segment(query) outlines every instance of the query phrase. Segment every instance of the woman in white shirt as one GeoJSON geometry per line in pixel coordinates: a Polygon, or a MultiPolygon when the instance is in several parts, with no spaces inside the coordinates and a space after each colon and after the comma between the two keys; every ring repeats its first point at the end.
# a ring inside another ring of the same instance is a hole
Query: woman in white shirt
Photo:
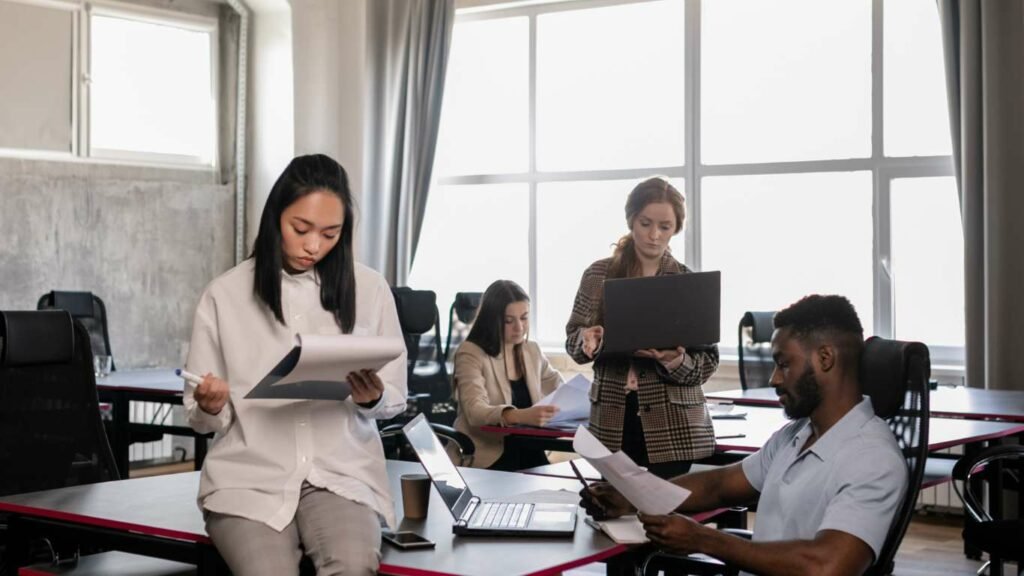
{"type": "Polygon", "coordinates": [[[198,433],[217,433],[202,470],[198,499],[210,537],[235,575],[297,575],[302,552],[311,558],[319,574],[373,574],[379,565],[380,522],[395,523],[383,453],[375,419],[388,419],[404,411],[406,403],[406,354],[378,370],[347,374],[353,393],[344,401],[248,400],[243,398],[293,346],[295,333],[402,336],[391,291],[382,276],[353,260],[352,245],[354,210],[344,168],[323,154],[295,158],[278,179],[267,198],[252,256],[207,285],[196,310],[187,370],[205,375],[200,385],[186,384],[184,402],[189,422],[198,433]]]}
{"type": "Polygon", "coordinates": [[[485,425],[527,425],[542,426],[555,415],[558,407],[534,404],[562,383],[562,376],[553,369],[537,344],[528,339],[530,305],[528,296],[518,284],[509,280],[499,280],[492,283],[483,294],[479,310],[467,339],[457,350],[454,361],[454,385],[459,411],[454,428],[471,437],[475,445],[474,466],[502,470],[515,470],[549,464],[542,450],[504,450],[502,435],[479,431],[479,427],[485,425]]]}

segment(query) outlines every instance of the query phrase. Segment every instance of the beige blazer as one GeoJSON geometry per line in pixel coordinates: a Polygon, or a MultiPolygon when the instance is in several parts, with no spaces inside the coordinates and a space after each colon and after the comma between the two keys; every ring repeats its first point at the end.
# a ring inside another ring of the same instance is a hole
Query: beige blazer
{"type": "MultiPolygon", "coordinates": [[[[503,451],[503,435],[481,432],[478,427],[486,425],[501,425],[501,412],[507,408],[513,408],[511,386],[506,374],[503,352],[493,358],[473,342],[465,341],[457,350],[454,361],[454,391],[458,404],[458,413],[454,427],[474,440],[476,450],[473,467],[487,468],[500,457],[503,451]]],[[[523,345],[524,375],[532,405],[563,383],[563,378],[550,364],[535,342],[527,341],[523,345]]]]}

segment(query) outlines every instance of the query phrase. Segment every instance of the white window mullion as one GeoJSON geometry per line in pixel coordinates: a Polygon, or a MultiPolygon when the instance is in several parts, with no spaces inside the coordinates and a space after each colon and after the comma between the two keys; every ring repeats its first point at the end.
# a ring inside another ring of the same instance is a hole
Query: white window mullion
{"type": "Polygon", "coordinates": [[[875,331],[878,335],[891,338],[893,334],[893,302],[894,298],[890,238],[890,176],[884,173],[880,163],[884,157],[883,149],[884,135],[884,96],[883,73],[884,53],[883,0],[872,0],[872,137],[873,189],[873,278],[874,306],[873,315],[875,331]]]}
{"type": "Polygon", "coordinates": [[[535,310],[541,310],[543,306],[540,296],[538,277],[538,264],[537,259],[538,243],[537,184],[535,178],[537,167],[537,146],[536,142],[537,134],[537,15],[533,14],[529,16],[529,23],[528,106],[529,125],[528,134],[529,149],[528,154],[529,206],[528,256],[529,268],[529,284],[527,288],[532,300],[535,310]]]}
{"type": "Polygon", "coordinates": [[[700,156],[700,43],[701,18],[700,14],[701,0],[687,0],[685,16],[685,52],[684,59],[686,71],[685,108],[685,120],[687,128],[685,136],[685,191],[687,202],[687,224],[685,242],[685,259],[688,265],[697,270],[701,270],[700,209],[701,169],[700,156]]]}

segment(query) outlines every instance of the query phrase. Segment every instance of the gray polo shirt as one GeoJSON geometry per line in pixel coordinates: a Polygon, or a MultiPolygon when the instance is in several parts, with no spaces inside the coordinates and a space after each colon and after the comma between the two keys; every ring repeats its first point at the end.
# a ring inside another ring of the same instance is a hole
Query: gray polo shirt
{"type": "Polygon", "coordinates": [[[907,485],[907,468],[894,437],[886,423],[875,415],[870,398],[866,397],[845,415],[807,450],[801,450],[812,432],[807,417],[790,423],[775,433],[763,447],[742,462],[742,468],[750,484],[761,493],[753,537],[755,541],[813,539],[819,531],[829,529],[849,533],[868,544],[877,558],[907,485]]]}

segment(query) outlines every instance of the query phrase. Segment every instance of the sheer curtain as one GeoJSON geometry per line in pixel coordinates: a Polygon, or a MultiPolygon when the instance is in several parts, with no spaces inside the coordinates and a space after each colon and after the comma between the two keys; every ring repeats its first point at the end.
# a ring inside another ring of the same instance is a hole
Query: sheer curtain
{"type": "Polygon", "coordinates": [[[1024,2],[938,0],[943,35],[954,162],[959,189],[964,233],[967,384],[973,387],[997,389],[1024,389],[1024,361],[1022,357],[1024,322],[1024,260],[1019,253],[1024,244],[1024,228],[1019,221],[1024,215],[1024,47],[1024,2]]]}
{"type": "Polygon", "coordinates": [[[423,221],[437,141],[446,68],[454,19],[454,0],[372,0],[367,7],[368,36],[367,59],[368,84],[365,182],[359,240],[360,260],[380,271],[394,286],[406,283],[423,221]]]}

